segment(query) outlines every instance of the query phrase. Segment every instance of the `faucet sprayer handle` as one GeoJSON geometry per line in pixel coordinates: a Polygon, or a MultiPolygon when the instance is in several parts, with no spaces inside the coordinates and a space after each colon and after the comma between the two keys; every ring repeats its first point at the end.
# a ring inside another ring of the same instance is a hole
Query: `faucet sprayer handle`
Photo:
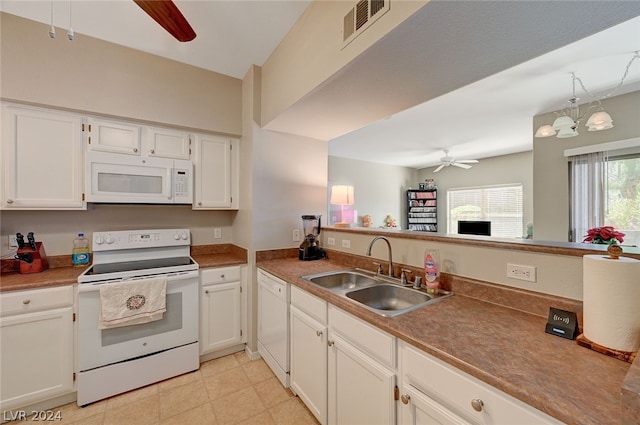
{"type": "Polygon", "coordinates": [[[408,285],[409,283],[407,278],[407,274],[413,273],[411,272],[413,271],[406,269],[401,269],[401,284],[404,285],[408,285]]]}
{"type": "Polygon", "coordinates": [[[381,264],[377,262],[373,262],[373,265],[376,266],[376,274],[381,274],[383,273],[382,266],[381,264]]]}

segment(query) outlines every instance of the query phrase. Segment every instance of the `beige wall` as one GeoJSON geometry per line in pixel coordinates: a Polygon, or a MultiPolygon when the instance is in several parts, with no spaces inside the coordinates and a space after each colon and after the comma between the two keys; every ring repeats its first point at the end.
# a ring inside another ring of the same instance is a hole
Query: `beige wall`
{"type": "Polygon", "coordinates": [[[362,215],[371,215],[373,227],[384,226],[384,220],[387,215],[391,215],[396,218],[398,225],[406,228],[406,224],[403,218],[406,211],[404,207],[405,198],[404,191],[410,187],[417,188],[417,172],[414,168],[395,166],[358,160],[329,156],[328,172],[329,188],[333,185],[349,185],[354,186],[354,194],[355,202],[354,207],[358,212],[360,226],[362,215]]]}
{"type": "MultiPolygon", "coordinates": [[[[580,124],[578,136],[572,138],[560,139],[553,137],[534,139],[533,161],[534,207],[534,229],[535,239],[554,241],[567,241],[569,225],[568,176],[568,163],[563,150],[585,146],[640,137],[640,91],[629,93],[602,101],[604,108],[613,118],[614,128],[608,130],[589,133],[584,125],[586,119],[580,124]]],[[[540,125],[552,123],[556,116],[555,112],[536,116],[533,120],[533,133],[540,125]]]]}
{"type": "MultiPolygon", "coordinates": [[[[440,254],[441,270],[449,273],[504,285],[578,300],[582,300],[582,256],[564,256],[500,249],[406,239],[393,237],[393,232],[388,233],[392,245],[394,262],[422,268],[426,249],[438,249],[440,254]],[[536,266],[537,282],[531,283],[506,277],[507,263],[536,266]]],[[[364,256],[370,243],[374,236],[349,233],[333,230],[324,232],[323,241],[326,247],[326,238],[331,237],[335,238],[335,245],[332,249],[364,256]],[[351,249],[342,248],[343,239],[350,240],[351,249]]],[[[374,245],[372,252],[372,261],[387,261],[387,246],[379,242],[374,245]]],[[[372,265],[369,270],[375,270],[372,265]]]]}
{"type": "Polygon", "coordinates": [[[452,166],[446,167],[437,173],[433,173],[434,167],[418,170],[418,181],[422,182],[426,179],[434,179],[438,189],[438,218],[439,232],[447,233],[446,189],[519,183],[523,184],[523,235],[525,232],[526,224],[533,221],[533,152],[529,151],[514,154],[482,159],[470,169],[466,170],[452,166]]]}
{"type": "Polygon", "coordinates": [[[241,80],[78,34],[72,43],[62,36],[51,40],[47,35],[49,26],[2,12],[0,29],[2,52],[0,94],[1,98],[74,110],[134,119],[235,135],[241,134],[241,80]]]}
{"type": "Polygon", "coordinates": [[[347,46],[342,49],[342,28],[344,15],[355,6],[356,1],[331,1],[322,0],[312,2],[262,67],[262,117],[259,123],[264,126],[304,96],[313,90],[420,8],[426,4],[425,0],[403,1],[392,1],[390,10],[376,22],[364,31],[347,46]]]}

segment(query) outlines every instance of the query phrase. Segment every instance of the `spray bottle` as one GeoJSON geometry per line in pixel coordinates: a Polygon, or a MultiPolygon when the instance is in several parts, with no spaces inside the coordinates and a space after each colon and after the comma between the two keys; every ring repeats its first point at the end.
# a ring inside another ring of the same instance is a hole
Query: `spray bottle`
{"type": "Polygon", "coordinates": [[[425,252],[424,266],[426,286],[429,292],[436,292],[439,286],[440,269],[439,256],[439,250],[427,249],[425,252]]]}

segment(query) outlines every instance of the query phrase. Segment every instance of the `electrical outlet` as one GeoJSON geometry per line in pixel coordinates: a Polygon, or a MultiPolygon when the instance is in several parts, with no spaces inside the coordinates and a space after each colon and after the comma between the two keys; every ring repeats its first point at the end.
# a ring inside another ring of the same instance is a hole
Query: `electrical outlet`
{"type": "Polygon", "coordinates": [[[335,244],[335,238],[331,237],[328,237],[327,240],[327,245],[330,246],[334,246],[335,244]]]}
{"type": "Polygon", "coordinates": [[[298,229],[293,229],[292,234],[293,235],[292,238],[293,241],[296,242],[300,241],[300,230],[298,229]]]}
{"type": "Polygon", "coordinates": [[[13,235],[9,235],[9,247],[12,248],[16,248],[18,247],[16,235],[15,234],[13,235]]]}
{"type": "Polygon", "coordinates": [[[214,237],[215,239],[219,239],[222,238],[221,228],[214,228],[214,237]]]}
{"type": "Polygon", "coordinates": [[[536,282],[536,268],[533,266],[512,264],[508,263],[507,266],[507,277],[515,279],[527,281],[532,282],[536,282]]]}
{"type": "Polygon", "coordinates": [[[342,247],[344,248],[348,248],[352,247],[350,245],[350,240],[342,240],[342,247]]]}

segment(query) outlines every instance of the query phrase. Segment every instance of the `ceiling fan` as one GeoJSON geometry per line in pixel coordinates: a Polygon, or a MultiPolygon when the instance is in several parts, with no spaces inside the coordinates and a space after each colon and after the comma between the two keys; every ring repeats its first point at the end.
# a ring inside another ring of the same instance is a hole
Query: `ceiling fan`
{"type": "Polygon", "coordinates": [[[186,19],[174,3],[170,0],[132,0],[153,19],[179,41],[184,42],[193,40],[196,36],[196,34],[186,19]]]}
{"type": "Polygon", "coordinates": [[[444,149],[445,156],[441,158],[441,165],[433,171],[435,173],[439,171],[444,167],[448,167],[448,166],[452,165],[460,168],[467,169],[471,168],[471,165],[466,164],[471,164],[478,163],[478,160],[463,160],[457,161],[452,157],[448,155],[449,150],[444,149]]]}

